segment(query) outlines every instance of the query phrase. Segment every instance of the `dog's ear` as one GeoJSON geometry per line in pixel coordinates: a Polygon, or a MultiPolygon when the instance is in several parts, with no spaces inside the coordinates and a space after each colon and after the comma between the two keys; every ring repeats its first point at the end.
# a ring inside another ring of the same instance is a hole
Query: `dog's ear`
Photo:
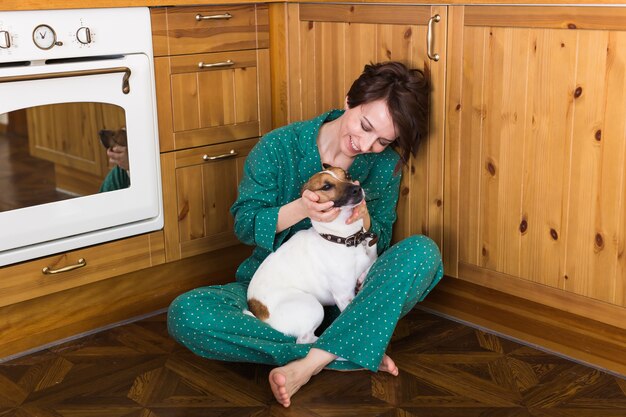
{"type": "Polygon", "coordinates": [[[332,165],[326,163],[322,163],[323,169],[326,169],[324,170],[328,169],[332,167],[332,165]]]}

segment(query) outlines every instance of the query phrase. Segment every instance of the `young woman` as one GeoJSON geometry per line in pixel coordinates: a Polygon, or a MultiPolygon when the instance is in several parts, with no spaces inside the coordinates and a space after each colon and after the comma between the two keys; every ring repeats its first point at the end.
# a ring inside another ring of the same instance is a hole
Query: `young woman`
{"type": "Polygon", "coordinates": [[[412,236],[390,247],[392,227],[395,220],[402,166],[417,149],[427,133],[429,84],[420,70],[410,70],[398,61],[367,65],[348,92],[344,110],[333,110],[307,121],[297,122],[275,130],[263,137],[247,158],[237,200],[231,209],[235,219],[235,232],[243,243],[255,246],[253,254],[238,267],[235,283],[199,288],[179,296],[169,308],[168,329],[172,336],[195,353],[211,359],[280,365],[269,373],[269,383],[278,402],[288,408],[296,391],[324,368],[340,370],[368,369],[372,371],[381,370],[397,375],[399,370],[385,351],[398,320],[427,295],[443,276],[440,252],[432,240],[424,236],[412,236]],[[284,335],[253,317],[245,315],[247,285],[261,262],[297,231],[311,227],[310,219],[329,222],[339,214],[330,202],[320,204],[315,193],[306,191],[300,196],[300,188],[312,174],[322,170],[322,162],[343,168],[365,189],[367,199],[354,209],[348,223],[362,217],[366,229],[377,234],[378,257],[356,297],[339,316],[336,309],[329,309],[319,338],[314,344],[295,344],[295,338],[284,335]]]}

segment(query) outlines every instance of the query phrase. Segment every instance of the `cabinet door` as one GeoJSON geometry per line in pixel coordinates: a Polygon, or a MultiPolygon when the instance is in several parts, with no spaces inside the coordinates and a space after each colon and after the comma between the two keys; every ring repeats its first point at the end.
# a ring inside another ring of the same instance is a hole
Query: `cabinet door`
{"type": "Polygon", "coordinates": [[[160,142],[162,151],[200,146],[260,136],[269,129],[269,55],[267,50],[247,50],[240,51],[161,57],[155,58],[155,65],[160,142]]]}
{"type": "Polygon", "coordinates": [[[553,305],[571,311],[573,299],[558,294],[568,293],[616,305],[626,306],[626,258],[623,251],[626,234],[626,140],[626,9],[620,8],[467,6],[451,8],[449,18],[451,29],[449,37],[449,89],[447,113],[446,220],[446,273],[539,301],[546,294],[554,295],[553,305]]]}
{"type": "MultiPolygon", "coordinates": [[[[394,60],[403,62],[410,67],[423,69],[430,77],[433,86],[431,100],[430,137],[404,170],[400,200],[398,204],[398,219],[394,228],[394,241],[412,234],[421,233],[430,235],[436,242],[441,243],[443,211],[443,119],[444,111],[443,90],[445,61],[446,7],[337,4],[290,4],[286,9],[289,24],[284,30],[289,37],[284,68],[284,81],[276,80],[276,102],[282,103],[274,108],[274,119],[278,124],[311,118],[332,108],[343,108],[346,94],[352,83],[360,74],[366,64],[394,60]],[[438,13],[441,19],[438,23],[433,22],[433,51],[441,56],[437,63],[427,57],[427,36],[429,20],[438,13]],[[283,84],[289,92],[285,98],[282,94],[283,84]],[[283,109],[283,120],[278,120],[277,114],[283,109]]],[[[280,55],[282,49],[273,47],[272,51],[280,55]]],[[[276,68],[280,69],[280,56],[272,62],[279,62],[276,68]]],[[[277,12],[271,7],[270,15],[277,12]]]]}
{"type": "Polygon", "coordinates": [[[237,244],[238,241],[233,232],[233,219],[229,211],[237,196],[237,188],[242,175],[244,160],[258,139],[240,141],[169,153],[161,155],[162,165],[165,225],[166,257],[168,262],[174,260],[237,244]]]}

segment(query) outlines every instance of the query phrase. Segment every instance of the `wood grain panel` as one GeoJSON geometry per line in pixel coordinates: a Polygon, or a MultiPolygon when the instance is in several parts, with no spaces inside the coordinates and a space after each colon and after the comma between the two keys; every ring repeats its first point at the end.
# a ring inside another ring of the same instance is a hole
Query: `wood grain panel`
{"type": "Polygon", "coordinates": [[[349,23],[392,24],[406,24],[410,22],[417,23],[427,22],[432,15],[429,7],[392,7],[380,5],[348,4],[327,4],[321,7],[315,4],[307,4],[305,3],[300,5],[300,20],[305,21],[338,22],[349,23]]]}
{"type": "Polygon", "coordinates": [[[155,57],[169,55],[168,35],[167,26],[167,17],[166,8],[150,8],[150,14],[152,35],[153,53],[155,57]]]}
{"type": "Polygon", "coordinates": [[[626,28],[626,9],[610,7],[540,7],[504,6],[500,7],[484,6],[473,6],[466,8],[465,19],[465,26],[488,26],[495,27],[499,26],[562,29],[588,29],[611,30],[621,30],[626,28]]]}
{"type": "Polygon", "coordinates": [[[484,115],[486,114],[483,103],[485,62],[486,47],[484,28],[462,31],[463,59],[462,68],[468,68],[462,72],[462,84],[458,87],[462,88],[461,104],[457,107],[461,112],[461,129],[458,133],[459,158],[455,163],[464,162],[464,168],[460,167],[459,188],[459,259],[474,264],[478,264],[480,251],[479,247],[479,203],[482,166],[480,162],[480,152],[482,144],[482,132],[484,115]]]}
{"type": "Polygon", "coordinates": [[[165,152],[175,149],[175,145],[173,133],[173,114],[171,92],[171,86],[170,69],[171,65],[169,57],[155,57],[154,61],[155,69],[155,83],[157,107],[158,128],[160,151],[165,152]]]}
{"type": "Polygon", "coordinates": [[[566,268],[567,278],[564,283],[564,288],[575,293],[610,302],[621,304],[621,297],[616,290],[619,279],[616,275],[619,261],[620,244],[626,236],[619,229],[620,219],[623,215],[623,174],[626,127],[623,115],[626,104],[625,74],[626,56],[623,52],[626,40],[626,32],[611,33],[604,31],[586,33],[580,37],[579,59],[580,65],[577,76],[577,85],[581,90],[581,97],[576,100],[574,134],[572,152],[571,196],[569,202],[569,218],[568,254],[566,268]]]}
{"type": "Polygon", "coordinates": [[[461,154],[459,141],[455,139],[460,137],[463,126],[461,122],[463,115],[471,112],[461,112],[464,104],[461,87],[463,83],[463,37],[464,31],[458,28],[463,28],[464,16],[464,7],[449,7],[447,38],[449,46],[447,50],[449,56],[446,80],[446,93],[445,97],[446,107],[445,132],[444,137],[449,139],[444,141],[444,155],[444,218],[442,257],[446,274],[452,277],[458,277],[458,265],[460,241],[458,232],[461,226],[459,220],[460,204],[461,196],[469,194],[468,189],[461,193],[461,182],[460,171],[458,162],[461,154]]]}
{"type": "Polygon", "coordinates": [[[163,126],[160,121],[161,142],[165,150],[193,147],[259,136],[261,129],[269,130],[270,111],[269,68],[258,68],[257,55],[263,64],[268,66],[268,50],[256,50],[217,53],[186,55],[155,59],[155,67],[157,83],[157,98],[160,120],[163,119],[163,126]],[[210,63],[225,62],[230,59],[234,64],[225,67],[199,68],[199,62],[210,63]],[[171,115],[166,113],[171,108],[171,115]]]}
{"type": "Polygon", "coordinates": [[[269,55],[268,58],[271,62],[273,68],[268,73],[271,78],[271,83],[267,85],[272,86],[270,90],[271,119],[268,128],[271,129],[288,124],[289,110],[287,107],[287,92],[289,80],[288,77],[288,65],[287,61],[288,53],[288,48],[291,43],[287,36],[288,32],[288,5],[285,3],[274,3],[269,5],[270,39],[269,55]]]}
{"type": "Polygon", "coordinates": [[[158,236],[163,232],[156,232],[80,249],[0,268],[0,306],[4,306],[81,286],[109,278],[116,275],[123,274],[157,265],[164,261],[158,252],[163,250],[159,246],[158,236]],[[57,269],[76,264],[79,259],[86,260],[86,266],[70,271],[51,275],[47,275],[42,272],[43,268],[57,269]],[[151,242],[155,244],[152,248],[151,242]]]}
{"type": "Polygon", "coordinates": [[[273,109],[272,102],[270,59],[270,53],[268,49],[259,49],[257,52],[257,78],[256,83],[258,91],[258,99],[257,108],[259,124],[259,135],[263,135],[272,130],[272,113],[273,109]]]}
{"type": "MultiPolygon", "coordinates": [[[[509,16],[508,8],[467,7],[454,9],[466,21],[462,29],[452,28],[453,37],[462,39],[463,48],[454,60],[463,64],[452,73],[461,81],[451,93],[460,97],[460,105],[447,107],[451,120],[460,119],[460,125],[450,137],[450,150],[459,153],[451,163],[458,163],[458,221],[451,224],[458,229],[458,259],[462,263],[535,282],[616,305],[624,305],[623,262],[625,182],[623,167],[626,159],[626,125],[623,116],[626,106],[626,78],[625,30],[613,30],[609,21],[605,30],[567,30],[547,28],[542,23],[557,16],[552,8],[532,8],[524,18],[537,24],[526,24],[509,16]],[[490,21],[499,12],[510,28],[490,21]]],[[[586,20],[605,12],[591,8],[586,20]]],[[[456,252],[452,250],[447,265],[454,265],[456,252]]]]}
{"type": "Polygon", "coordinates": [[[190,289],[205,285],[232,282],[236,267],[250,252],[248,248],[238,246],[175,262],[171,262],[154,267],[77,287],[0,308],[0,335],[0,357],[4,357],[35,348],[52,342],[155,311],[167,307],[174,297],[190,289]]]}
{"type": "MultiPolygon", "coordinates": [[[[257,18],[255,5],[229,5],[227,6],[176,7],[167,9],[167,26],[169,53],[176,55],[193,53],[257,49],[257,18]],[[197,20],[195,15],[208,16],[223,15],[229,13],[232,18],[226,19],[197,20]]],[[[258,29],[267,31],[268,26],[267,11],[258,19],[263,19],[258,29]]]]}
{"type": "Polygon", "coordinates": [[[256,138],[179,151],[161,156],[164,194],[164,209],[166,221],[165,240],[167,260],[171,261],[238,244],[238,241],[233,232],[233,220],[229,210],[236,198],[244,160],[258,139],[256,138]],[[212,157],[230,155],[232,151],[234,156],[205,161],[203,156],[212,157]]]}

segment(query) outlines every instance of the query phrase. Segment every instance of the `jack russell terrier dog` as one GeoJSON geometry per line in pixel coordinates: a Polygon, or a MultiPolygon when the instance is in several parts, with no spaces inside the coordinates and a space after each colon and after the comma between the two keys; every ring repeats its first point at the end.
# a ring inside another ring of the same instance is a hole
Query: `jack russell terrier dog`
{"type": "Polygon", "coordinates": [[[340,213],[336,219],[330,222],[311,221],[313,227],[298,232],[265,259],[254,275],[248,287],[247,297],[249,310],[245,314],[251,314],[283,333],[297,338],[297,343],[312,343],[318,338],[313,334],[324,318],[323,306],[334,305],[343,311],[355,296],[357,287],[361,285],[369,269],[377,257],[376,246],[377,237],[372,233],[364,231],[362,218],[347,225],[346,220],[351,216],[353,208],[362,202],[365,196],[363,189],[352,181],[343,169],[324,164],[324,170],[313,175],[301,189],[314,191],[320,197],[318,203],[333,201],[335,207],[340,207],[340,213]]]}

